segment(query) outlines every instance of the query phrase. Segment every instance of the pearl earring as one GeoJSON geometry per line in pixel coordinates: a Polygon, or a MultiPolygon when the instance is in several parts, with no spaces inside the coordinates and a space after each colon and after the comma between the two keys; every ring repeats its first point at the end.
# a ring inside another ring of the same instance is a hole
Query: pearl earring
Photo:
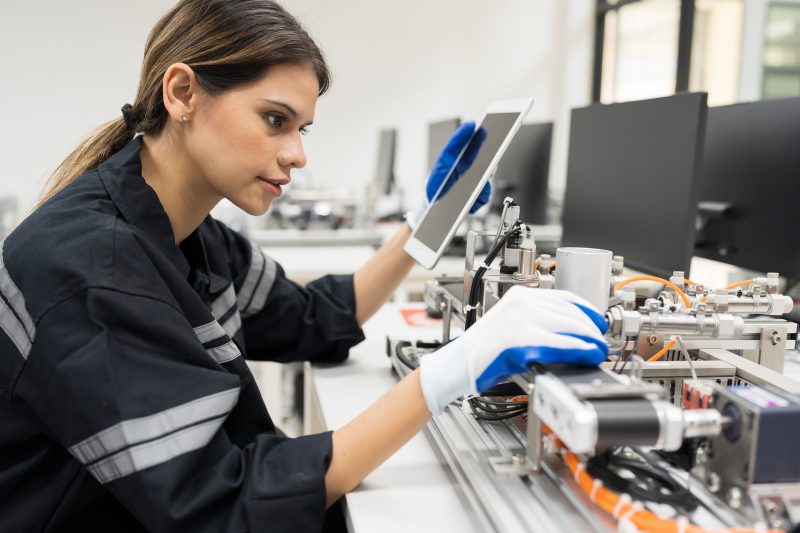
{"type": "Polygon", "coordinates": [[[188,118],[184,115],[182,116],[181,117],[181,121],[185,123],[186,122],[188,122],[188,118]]]}

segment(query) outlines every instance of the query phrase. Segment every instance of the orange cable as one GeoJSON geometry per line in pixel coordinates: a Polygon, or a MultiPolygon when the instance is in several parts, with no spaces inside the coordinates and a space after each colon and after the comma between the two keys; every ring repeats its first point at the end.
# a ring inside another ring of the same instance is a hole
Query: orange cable
{"type": "MultiPolygon", "coordinates": [[[[585,494],[602,509],[616,518],[624,515],[640,530],[651,533],[675,533],[681,531],[688,533],[709,533],[705,529],[693,524],[687,524],[685,528],[681,529],[681,525],[675,520],[662,518],[643,508],[636,508],[634,502],[623,502],[618,494],[600,485],[596,487],[595,480],[586,472],[585,467],[579,470],[580,460],[575,454],[567,449],[560,440],[556,440],[555,444],[562,452],[564,462],[572,474],[575,480],[585,494]]],[[[733,528],[725,530],[738,533],[755,533],[760,530],[752,528],[733,528]]],[[[548,435],[552,434],[552,430],[544,426],[544,433],[548,435]]],[[[766,533],[782,533],[778,530],[766,530],[766,533]]]]}
{"type": "Polygon", "coordinates": [[[649,362],[658,361],[661,357],[669,351],[676,343],[676,339],[672,339],[669,343],[667,343],[664,347],[646,361],[649,362]]]}
{"type": "Polygon", "coordinates": [[[665,279],[653,276],[634,276],[619,283],[614,287],[614,291],[618,290],[622,287],[630,283],[638,281],[654,281],[659,282],[673,289],[681,297],[687,310],[691,308],[691,304],[684,291],[675,284],[665,279]]]}
{"type": "MultiPolygon", "coordinates": [[[[540,265],[540,261],[537,259],[534,264],[534,270],[538,270],[540,265]]],[[[551,270],[552,269],[556,267],[556,261],[552,261],[550,265],[551,270]]]]}
{"type": "Polygon", "coordinates": [[[754,283],[755,280],[751,279],[747,279],[747,280],[740,281],[729,285],[723,289],[728,290],[742,286],[754,283]]]}
{"type": "MultiPolygon", "coordinates": [[[[728,290],[739,287],[754,283],[756,281],[753,279],[743,280],[726,286],[723,290],[728,290]]],[[[698,301],[702,302],[707,302],[707,296],[705,296],[698,301]]]]}

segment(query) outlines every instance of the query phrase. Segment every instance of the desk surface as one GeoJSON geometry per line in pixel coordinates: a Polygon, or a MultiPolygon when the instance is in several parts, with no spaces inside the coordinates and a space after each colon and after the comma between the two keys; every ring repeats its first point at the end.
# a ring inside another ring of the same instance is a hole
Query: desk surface
{"type": "MultiPolygon", "coordinates": [[[[430,437],[423,430],[369,476],[352,492],[345,496],[348,524],[353,533],[380,531],[386,533],[457,531],[464,532],[480,531],[479,521],[445,461],[439,455],[430,437]]],[[[351,356],[345,364],[333,366],[314,366],[307,371],[317,395],[324,425],[332,430],[342,427],[375,401],[399,381],[386,355],[386,335],[425,339],[438,338],[440,331],[438,327],[413,327],[406,324],[396,304],[386,304],[365,326],[366,340],[351,350],[351,356]]],[[[796,379],[800,377],[800,353],[793,351],[787,353],[785,374],[796,379]]]]}
{"type": "MultiPolygon", "coordinates": [[[[477,519],[445,461],[438,456],[434,446],[425,432],[421,432],[369,476],[352,492],[345,497],[349,525],[353,532],[392,532],[455,531],[464,532],[479,531],[477,519]]],[[[323,420],[328,429],[340,428],[360,413],[399,381],[386,355],[386,334],[435,338],[440,328],[415,327],[407,326],[395,304],[386,304],[365,326],[366,340],[351,350],[351,356],[345,364],[330,367],[314,366],[310,371],[312,383],[316,390],[323,420]]]]}
{"type": "MultiPolygon", "coordinates": [[[[281,264],[289,277],[296,282],[303,284],[328,274],[348,274],[353,273],[375,254],[376,249],[370,246],[351,245],[345,246],[299,246],[263,247],[264,252],[281,264]]],[[[455,276],[463,276],[465,261],[463,257],[447,256],[442,258],[434,269],[428,270],[418,265],[414,266],[406,279],[405,283],[419,282],[442,275],[455,276]]]]}

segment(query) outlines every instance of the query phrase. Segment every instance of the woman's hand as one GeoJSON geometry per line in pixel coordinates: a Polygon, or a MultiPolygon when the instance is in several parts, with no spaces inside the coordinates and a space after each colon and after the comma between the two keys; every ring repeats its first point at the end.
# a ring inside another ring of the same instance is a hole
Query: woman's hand
{"type": "Polygon", "coordinates": [[[607,327],[604,317],[589,302],[567,291],[518,287],[513,288],[472,327],[452,342],[421,359],[420,372],[421,387],[429,410],[434,414],[440,414],[446,405],[464,395],[482,392],[513,375],[527,371],[533,363],[558,363],[585,366],[596,366],[606,358],[608,349],[603,337],[607,327]]]}
{"type": "MultiPolygon", "coordinates": [[[[432,168],[427,182],[425,199],[413,210],[406,214],[406,221],[413,231],[418,225],[429,204],[436,198],[442,198],[470,167],[476,158],[487,135],[485,127],[476,130],[475,121],[468,121],[461,125],[453,134],[432,168]],[[454,168],[450,179],[445,180],[459,155],[466,146],[466,151],[454,168]]],[[[491,194],[491,184],[487,182],[477,199],[471,208],[469,213],[474,213],[489,201],[491,194]]]]}

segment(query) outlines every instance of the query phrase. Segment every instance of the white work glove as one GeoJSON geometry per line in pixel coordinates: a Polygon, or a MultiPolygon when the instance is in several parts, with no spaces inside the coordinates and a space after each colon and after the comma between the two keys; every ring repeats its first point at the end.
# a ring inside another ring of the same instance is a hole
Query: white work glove
{"type": "Polygon", "coordinates": [[[462,335],[433,353],[422,357],[420,367],[420,382],[429,410],[435,415],[442,413],[446,405],[464,395],[480,393],[516,374],[527,371],[533,363],[556,363],[595,367],[607,357],[608,348],[603,337],[608,327],[602,314],[587,301],[568,291],[530,288],[517,286],[512,288],[487,313],[462,335]]]}

